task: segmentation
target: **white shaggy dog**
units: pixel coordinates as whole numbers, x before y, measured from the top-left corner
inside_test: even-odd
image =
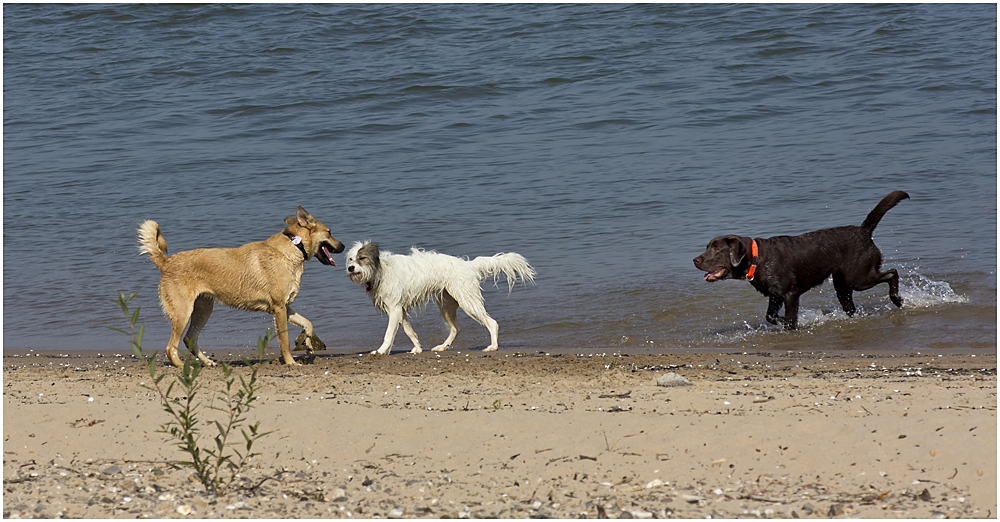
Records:
[[[346,254],[348,274],[352,281],[365,287],[375,307],[388,315],[388,325],[382,345],[371,354],[387,354],[391,349],[399,325],[402,324],[404,331],[413,343],[412,353],[422,353],[418,337],[407,319],[407,310],[423,304],[434,296],[442,317],[449,327],[450,332],[446,340],[431,350],[440,351],[448,349],[458,335],[457,310],[460,306],[468,315],[486,327],[490,333],[491,343],[484,351],[498,350],[498,324],[486,312],[480,284],[487,277],[493,277],[495,282],[501,273],[505,275],[511,290],[518,279],[532,281],[536,273],[523,256],[515,253],[499,253],[490,257],[480,257],[470,260],[415,248],[411,249],[410,255],[397,255],[387,251],[380,251],[378,245],[370,242],[357,242]]]

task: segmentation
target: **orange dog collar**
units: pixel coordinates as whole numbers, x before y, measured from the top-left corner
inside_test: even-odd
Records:
[[[757,268],[758,247],[756,241],[752,239],[751,249],[752,263],[747,273],[747,279],[752,282]]]

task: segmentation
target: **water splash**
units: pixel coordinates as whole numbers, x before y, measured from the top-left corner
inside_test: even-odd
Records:
[[[761,339],[764,336],[775,333],[782,333],[780,327],[770,325],[766,323],[752,324],[746,321],[742,321],[742,324],[734,323],[733,329],[714,333],[714,340],[724,345],[737,344],[750,342]]]
[[[818,329],[825,325],[845,325],[847,321],[876,317],[897,310],[884,293],[855,294],[857,310],[853,317],[848,316],[835,302],[817,307],[804,306],[799,310],[797,335],[818,333]],[[948,282],[934,280],[921,274],[914,272],[900,277],[900,295],[904,301],[903,310],[925,309],[948,304],[969,302],[968,296],[955,292]],[[716,332],[712,337],[715,342],[725,345],[760,342],[777,339],[775,335],[787,334],[781,327],[763,322],[749,322],[744,320],[735,322],[726,331]]]
[[[920,274],[914,273],[902,277],[900,283],[900,294],[904,301],[904,309],[921,308],[927,308],[943,304],[962,303],[969,303],[968,296],[956,293],[946,281],[935,281]]]

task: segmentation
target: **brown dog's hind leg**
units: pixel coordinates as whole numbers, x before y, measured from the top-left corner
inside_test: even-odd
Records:
[[[853,301],[853,289],[847,285],[842,274],[833,274],[832,279],[833,283],[838,299],[848,316],[853,316],[856,311],[856,307]]]
[[[903,305],[903,299],[899,296],[898,279],[898,272],[894,269],[890,269],[885,272],[879,274],[879,282],[888,282],[890,289],[889,296],[891,301],[900,309]]]
[[[207,322],[213,310],[214,299],[211,296],[203,294],[196,298],[191,316],[191,323],[184,341],[190,352],[194,355],[206,366],[214,366],[217,364],[207,357],[200,349],[197,342],[200,332]]]
[[[894,305],[901,308],[903,305],[903,300],[899,294],[899,278],[896,269],[890,269],[884,272],[879,273],[873,268],[871,272],[867,273],[860,284],[856,281],[847,283],[853,290],[860,291],[869,289],[881,283],[888,283],[889,287],[889,296]]]

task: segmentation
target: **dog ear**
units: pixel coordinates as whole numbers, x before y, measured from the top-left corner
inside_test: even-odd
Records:
[[[731,266],[736,267],[740,265],[747,254],[747,247],[737,236],[727,239],[730,252],[730,260]]]
[[[373,266],[378,267],[380,266],[379,247],[377,243],[367,242],[362,249],[362,250],[371,260]]]
[[[297,222],[303,227],[307,227],[315,223],[315,219],[304,209],[300,206],[297,206],[296,215]]]

